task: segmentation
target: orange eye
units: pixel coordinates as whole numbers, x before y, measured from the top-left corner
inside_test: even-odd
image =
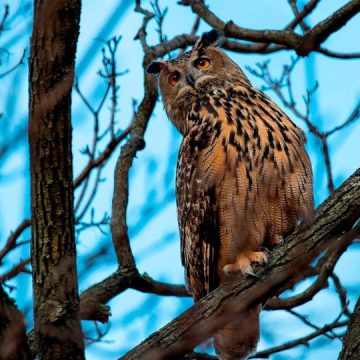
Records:
[[[196,69],[200,70],[208,68],[210,64],[210,60],[208,58],[204,57],[200,57],[194,61],[194,65]]]
[[[170,84],[173,86],[174,86],[179,82],[180,78],[180,74],[177,72],[175,72],[169,75],[169,79],[168,79]]]

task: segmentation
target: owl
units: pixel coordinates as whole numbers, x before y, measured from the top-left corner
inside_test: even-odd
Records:
[[[304,146],[306,139],[304,134],[273,101],[253,86],[239,66],[220,49],[222,34],[213,30],[203,34],[191,50],[170,61],[153,61],[146,71],[158,75],[159,88],[167,115],[183,137],[179,152],[176,179],[176,193],[178,220],[181,240],[181,254],[188,289],[197,301],[214,289],[227,277],[234,273],[253,274],[252,263],[265,264],[267,255],[264,250],[281,243],[284,237],[301,221],[309,222],[313,215],[312,171],[310,161]],[[249,322],[249,333],[240,337],[236,331],[236,321],[215,334],[214,343],[220,359],[244,359],[257,346],[259,307],[249,312],[247,318],[238,320]]]

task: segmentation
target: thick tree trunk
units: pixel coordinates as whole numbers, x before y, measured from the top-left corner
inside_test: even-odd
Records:
[[[25,329],[25,325],[22,313],[17,309],[13,300],[6,294],[1,285],[0,286],[0,360],[26,360],[31,359],[31,354],[27,343],[27,339]]]
[[[343,340],[342,350],[339,356],[339,360],[349,360],[360,359],[360,297],[359,297],[353,313],[350,320],[349,326]]]
[[[72,156],[71,149],[71,92],[74,76],[74,66],[79,27],[81,0],[35,0],[34,21],[31,45],[30,66],[30,100],[29,139],[30,144],[32,207],[32,249],[31,253],[33,273],[34,307],[35,334],[39,359],[84,359],[83,340],[79,317],[79,303],[77,283],[75,238],[74,229]]]

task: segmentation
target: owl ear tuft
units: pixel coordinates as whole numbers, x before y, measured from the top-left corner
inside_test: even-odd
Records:
[[[199,40],[198,40],[194,46],[194,49],[198,50],[210,46],[220,46],[223,38],[225,34],[221,31],[213,29],[211,31],[203,33]]]
[[[162,61],[154,61],[153,59],[147,68],[147,73],[154,74],[159,74],[162,69],[165,65],[166,64]]]

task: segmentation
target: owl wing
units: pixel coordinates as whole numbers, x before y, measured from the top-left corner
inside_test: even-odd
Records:
[[[183,139],[180,149],[177,168],[176,185],[178,219],[180,231],[182,264],[185,268],[185,276],[188,289],[196,301],[204,296],[218,286],[219,280],[217,269],[220,246],[218,223],[218,213],[215,186],[208,179],[207,171],[200,166],[202,155],[211,144],[210,135],[206,136],[203,128],[194,126]],[[197,136],[201,132],[201,136]]]
[[[298,220],[310,221],[312,217],[313,202],[312,189],[312,176],[311,165],[304,146],[306,140],[305,135],[286,115],[283,111],[264,94],[248,85],[243,85],[233,89],[232,93],[228,93],[228,102],[224,104],[223,127],[226,169],[234,169],[234,177],[227,170],[222,186],[224,190],[222,199],[229,204],[235,198],[236,206],[228,206],[222,218],[226,227],[232,231],[229,243],[239,244],[239,239],[246,239],[247,245],[255,249],[260,247],[267,238],[270,244],[276,243],[277,239],[289,233],[295,226]],[[218,109],[219,115],[223,113],[222,109]],[[224,242],[223,249],[227,246]]]
[[[258,134],[256,144],[261,143],[261,148],[253,159],[263,193],[267,196],[267,200],[273,205],[269,207],[270,221],[273,223],[284,217],[294,224],[300,219],[310,223],[313,216],[313,209],[312,172],[310,160],[305,149],[306,137],[302,130],[295,125],[281,109],[264,94],[258,90],[252,100],[254,104],[252,113],[254,120],[253,125]]]

